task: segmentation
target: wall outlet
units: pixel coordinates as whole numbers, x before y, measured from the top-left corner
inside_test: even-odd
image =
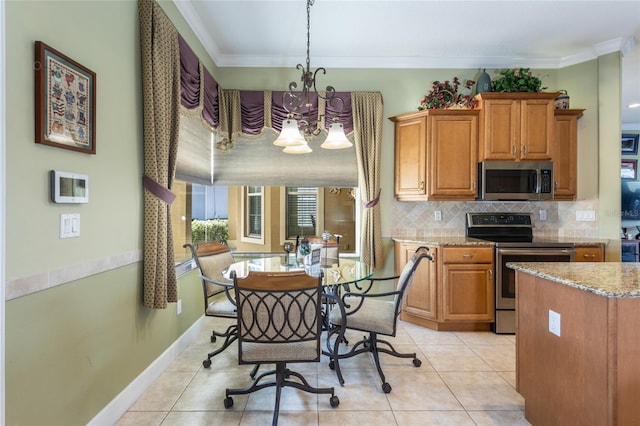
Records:
[[[183,300],[179,299],[176,304],[176,309],[177,315],[180,315],[182,311],[182,301]]]
[[[442,219],[442,211],[437,210],[437,211],[434,212],[434,220],[437,221],[441,221]]]
[[[542,221],[546,221],[547,219],[547,211],[545,210],[539,210],[539,219]]]
[[[561,318],[560,314],[552,310],[549,310],[549,331],[554,334],[558,336],[562,335],[561,334]]]

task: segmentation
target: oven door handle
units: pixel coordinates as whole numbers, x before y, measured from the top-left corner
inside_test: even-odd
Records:
[[[498,254],[501,255],[571,255],[571,256],[575,255],[576,250],[572,248],[570,249],[538,249],[534,248],[514,249],[508,249],[498,249]]]

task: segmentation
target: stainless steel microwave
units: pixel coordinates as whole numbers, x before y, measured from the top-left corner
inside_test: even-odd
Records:
[[[478,200],[549,200],[553,199],[553,162],[523,162],[501,161],[487,161],[478,164]]]

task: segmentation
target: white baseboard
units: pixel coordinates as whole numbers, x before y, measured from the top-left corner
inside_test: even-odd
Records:
[[[198,334],[203,322],[204,315],[187,330],[166,350],[155,360],[133,381],[118,395],[97,414],[87,425],[92,426],[112,425],[116,423],[147,389],[166,369],[195,339]]]

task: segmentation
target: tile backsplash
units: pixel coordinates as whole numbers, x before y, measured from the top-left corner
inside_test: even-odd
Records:
[[[450,201],[422,202],[401,202],[394,199],[393,203],[391,236],[395,238],[404,238],[430,236],[465,236],[465,214],[471,212],[499,212],[534,213],[534,236],[539,237],[592,238],[598,238],[598,221],[597,200],[587,200],[572,202],[497,202],[475,201],[462,202]],[[576,221],[576,214],[580,211],[594,211],[596,221]],[[546,212],[546,220],[541,220],[541,211]],[[436,212],[440,212],[441,220],[436,220]]]

